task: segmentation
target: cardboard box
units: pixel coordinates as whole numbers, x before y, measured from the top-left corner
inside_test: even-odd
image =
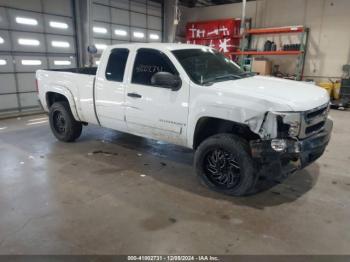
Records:
[[[272,65],[271,61],[269,61],[265,59],[253,59],[252,66],[252,72],[256,73],[260,75],[271,75],[272,69]]]

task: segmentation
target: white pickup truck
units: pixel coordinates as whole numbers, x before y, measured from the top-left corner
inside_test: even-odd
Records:
[[[169,142],[195,150],[194,164],[198,174],[210,188],[228,194],[238,196],[249,194],[254,187],[258,178],[264,172],[290,172],[304,167],[314,161],[322,155],[329,141],[333,123],[328,117],[329,107],[329,97],[326,91],[312,84],[269,77],[256,76],[250,73],[244,72],[232,61],[209,47],[194,45],[160,43],[162,44],[127,44],[110,46],[103,53],[98,68],[69,69],[65,70],[37,70],[36,76],[40,101],[44,109],[49,112],[50,125],[53,133],[60,141],[70,142],[75,140],[81,135],[82,125],[93,124],[136,135]]]

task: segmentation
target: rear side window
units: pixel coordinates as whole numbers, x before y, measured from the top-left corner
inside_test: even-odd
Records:
[[[178,76],[178,73],[175,68],[175,67],[170,60],[165,54],[158,50],[141,48],[137,52],[134,64],[132,79],[132,83],[144,85],[151,85],[151,79],[154,74],[158,72],[168,72]]]
[[[125,69],[126,64],[129,52],[129,50],[127,49],[113,49],[109,57],[108,63],[106,69],[106,74],[105,72],[106,79],[111,81],[122,82],[123,80]]]

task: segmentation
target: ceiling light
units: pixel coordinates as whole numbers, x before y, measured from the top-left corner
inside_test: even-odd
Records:
[[[38,24],[38,21],[36,19],[21,17],[16,17],[16,23],[21,24],[29,25],[33,25],[33,26]]]
[[[118,29],[114,30],[115,35],[124,36],[128,35],[127,34],[127,32],[128,31]]]
[[[100,63],[100,60],[96,60],[95,63],[97,65],[101,64]]]
[[[144,38],[144,33],[142,32],[133,32],[133,36],[136,38]]]
[[[7,64],[7,61],[3,59],[0,59],[0,65],[2,66]]]
[[[157,40],[159,39],[159,35],[157,34],[151,34],[149,35],[150,39]]]
[[[0,38],[0,44],[3,44],[4,42],[4,40],[1,36]]]
[[[105,44],[95,44],[95,47],[100,50],[102,50],[106,49],[107,45]]]
[[[24,45],[39,46],[40,44],[40,42],[38,40],[34,39],[26,39],[20,38],[19,40],[18,38],[18,42],[20,45]]]
[[[49,23],[50,27],[62,29],[66,29],[68,28],[68,24],[62,22],[50,21]]]
[[[55,60],[54,63],[54,65],[62,65],[60,66],[65,65],[71,65],[71,61],[67,60]]]
[[[93,32],[95,33],[106,34],[107,33],[107,29],[102,27],[93,27]]]
[[[69,42],[59,41],[52,41],[51,44],[53,47],[57,47],[68,48],[70,46]]]
[[[24,65],[40,65],[42,64],[41,60],[21,60],[21,64]]]

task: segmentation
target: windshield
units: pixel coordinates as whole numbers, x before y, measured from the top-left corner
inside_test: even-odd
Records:
[[[200,49],[187,49],[177,50],[171,51],[180,63],[193,82],[200,85],[210,85],[215,82],[239,79],[253,75],[252,73],[246,72],[240,69],[240,67],[231,60],[219,52],[209,48],[204,48]]]

